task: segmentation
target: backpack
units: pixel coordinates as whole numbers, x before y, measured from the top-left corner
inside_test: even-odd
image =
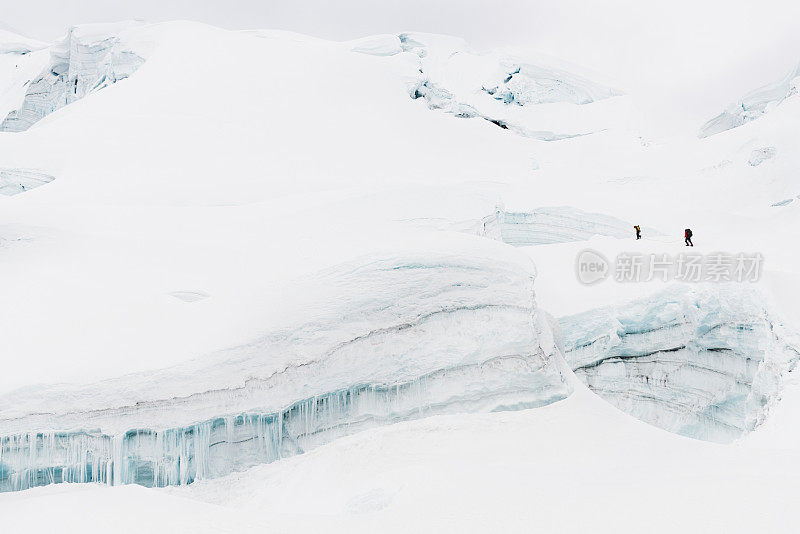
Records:
[[[692,233],[691,229],[687,229],[689,228],[685,229],[685,235],[687,238],[691,238],[692,237]]]

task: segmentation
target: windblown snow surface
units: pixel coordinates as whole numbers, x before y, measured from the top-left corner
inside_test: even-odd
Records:
[[[607,82],[551,59],[473,50],[461,39],[428,34],[377,35],[342,44],[280,31],[229,31],[190,22],[78,26],[49,46],[0,37],[0,288],[0,513],[6,532],[59,530],[81,532],[441,531],[796,532],[800,474],[800,386],[797,381],[800,280],[797,248],[800,199],[799,101],[787,84],[743,98],[748,118],[732,111],[703,132],[654,139],[647,136],[634,99]],[[582,285],[575,276],[575,258],[586,248],[612,260],[619,254],[681,254],[683,228],[694,229],[695,253],[760,253],[765,260],[759,281],[738,283],[616,282]],[[635,224],[643,228],[643,240],[632,239]]]

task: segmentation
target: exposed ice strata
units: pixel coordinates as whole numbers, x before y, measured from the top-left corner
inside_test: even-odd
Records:
[[[620,306],[603,308],[560,319],[567,359],[576,374],[596,393],[627,413],[654,425],[689,437],[718,442],[730,442],[759,425],[765,418],[771,403],[777,396],[783,376],[797,364],[799,350],[783,336],[784,327],[774,321],[755,292],[735,285],[719,285],[714,287],[692,288],[677,286],[646,299],[639,300]]]
[[[29,84],[21,107],[9,113],[0,126],[0,131],[24,131],[39,120],[60,108],[82,98],[88,94],[103,88],[129,76],[139,67],[144,60],[132,51],[126,50],[118,35],[100,32],[90,26],[71,27],[64,39],[50,46],[50,66]]]
[[[323,273],[313,287],[327,294],[316,315],[269,333],[251,343],[161,371],[128,376],[83,387],[55,386],[29,389],[0,397],[0,490],[15,490],[59,481],[121,483],[153,485],[183,484],[295,454],[362,428],[445,412],[504,410],[540,406],[566,397],[570,392],[567,367],[553,337],[550,320],[534,306],[531,270],[518,263],[502,260],[503,248],[491,246],[493,257],[427,254],[362,262]]]
[[[0,168],[0,194],[10,196],[18,194],[35,188],[50,182],[55,178],[53,176],[37,171],[22,169],[6,169]]]
[[[756,119],[769,112],[788,98],[797,94],[800,83],[800,63],[785,76],[785,77],[777,82],[763,86],[747,94],[737,102],[732,104],[719,115],[705,123],[701,128],[698,137],[704,138],[742,125]]]
[[[499,208],[492,214],[483,219],[482,235],[516,246],[538,245],[586,240],[596,235],[624,238],[632,235],[633,227],[630,223],[607,215],[585,212],[572,207],[541,207],[529,212],[509,212]],[[650,229],[648,233],[658,233]]]

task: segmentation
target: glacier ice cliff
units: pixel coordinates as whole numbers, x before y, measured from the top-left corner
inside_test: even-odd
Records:
[[[88,25],[70,28],[65,38],[50,47],[50,63],[47,69],[30,82],[20,108],[9,113],[0,125],[0,131],[8,131],[17,132],[26,130],[40,119],[59,109],[92,93],[129,76],[143,63],[144,59],[133,52],[125,48],[118,35],[100,32]]]
[[[698,439],[726,443],[734,440],[761,424],[778,395],[783,376],[794,368],[798,360],[798,347],[782,325],[776,322],[766,310],[756,292],[732,285],[721,284],[714,287],[697,287],[675,286],[651,297],[622,305],[593,310],[560,319],[567,361],[577,375],[596,393],[620,409],[644,421],[673,432]]]
[[[587,240],[595,235],[625,238],[631,237],[633,227],[630,223],[607,215],[585,212],[576,208],[566,207],[547,207],[537,208],[529,212],[510,212],[498,207],[497,211],[483,219],[482,235],[516,246],[536,245]],[[646,232],[652,235],[659,234],[654,230],[645,228]]]
[[[800,63],[783,78],[775,83],[766,85],[747,94],[738,101],[732,104],[720,114],[704,124],[698,133],[698,137],[705,138],[740,126],[758,118],[772,110],[787,99],[798,93],[798,85],[800,85]]]
[[[427,253],[423,255],[374,259],[338,267],[321,274],[303,294],[325,295],[319,306],[307,307],[299,317],[249,343],[167,369],[131,375],[84,386],[56,385],[30,388],[0,396],[0,490],[10,491],[62,481],[159,486],[189,483],[200,478],[214,477],[302,452],[340,436],[372,426],[447,412],[510,410],[545,405],[570,395],[569,371],[554,337],[551,320],[535,306],[530,265],[503,260],[504,247],[491,245],[491,256]]]

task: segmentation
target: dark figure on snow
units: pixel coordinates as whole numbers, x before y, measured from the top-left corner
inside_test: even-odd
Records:
[[[688,229],[685,229],[685,240],[686,246],[692,246],[693,248],[693,244],[691,239],[693,234],[691,229],[686,228]]]
[[[636,238],[637,240],[641,239],[641,230],[639,225],[635,225],[634,227],[636,234]]]

